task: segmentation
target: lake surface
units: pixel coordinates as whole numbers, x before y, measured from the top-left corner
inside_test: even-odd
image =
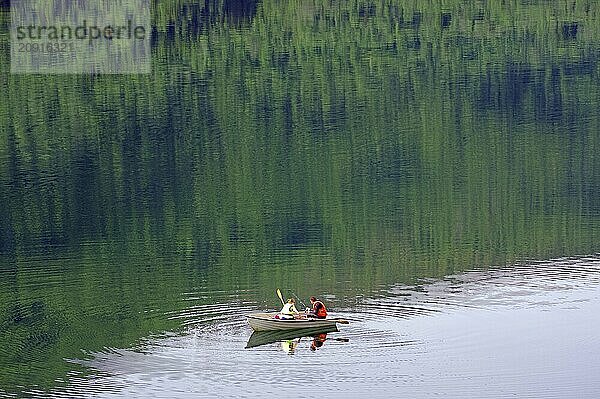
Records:
[[[188,306],[168,315],[189,325],[176,331],[147,335],[128,348],[106,347],[65,360],[73,369],[57,388],[51,390],[27,389],[23,394],[28,397],[104,397],[109,398],[132,397],[318,397],[389,397],[391,391],[395,395],[413,397],[475,397],[596,398],[600,393],[600,335],[596,332],[600,321],[600,255],[524,263],[510,267],[475,269],[437,279],[424,279],[412,285],[397,284],[381,288],[353,302],[332,298],[327,302],[335,305],[336,314],[349,318],[352,323],[324,336],[295,338],[290,351],[289,341],[273,342],[246,349],[252,333],[245,320],[237,314],[263,308],[247,298],[254,289],[247,287],[240,293],[209,291],[204,286],[181,295]],[[211,303],[205,304],[203,298],[211,298]]]
[[[501,5],[470,1],[419,2],[389,1],[234,2],[162,1],[153,8],[152,69],[151,75],[11,75],[7,31],[10,15],[0,10],[0,315],[0,397],[425,397],[478,397],[595,398],[600,396],[600,204],[600,5],[590,2],[561,3],[508,1]],[[277,288],[306,302],[311,294],[322,298],[334,314],[351,320],[337,332],[246,348],[252,334],[243,314],[278,308]]]

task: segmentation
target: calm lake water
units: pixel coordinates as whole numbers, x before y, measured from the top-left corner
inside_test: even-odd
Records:
[[[11,16],[0,2],[0,348],[0,397],[112,398],[121,397],[349,397],[600,398],[600,106],[600,4],[590,3],[442,1],[356,1],[260,2],[164,0],[153,5],[152,70],[151,75],[10,75],[7,27]],[[277,288],[306,302],[311,294],[322,298],[334,314],[351,320],[326,336],[270,339],[252,334],[243,314],[278,308]]]

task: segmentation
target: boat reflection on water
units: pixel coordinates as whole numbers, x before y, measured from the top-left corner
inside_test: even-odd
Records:
[[[308,337],[312,339],[310,349],[313,351],[323,346],[323,343],[328,339],[326,334],[339,331],[335,326],[323,328],[313,328],[284,331],[258,331],[253,332],[249,339],[245,348],[247,349],[269,344],[279,342],[283,351],[293,355],[303,337]],[[348,342],[347,338],[336,338],[335,341]]]
[[[319,348],[322,347],[324,343],[327,339],[327,333],[321,333],[314,336],[310,346],[311,351],[315,351]]]
[[[286,353],[290,355],[294,354],[295,351],[300,342],[301,338],[298,338],[298,340],[290,340],[282,341],[281,344],[281,349]]]

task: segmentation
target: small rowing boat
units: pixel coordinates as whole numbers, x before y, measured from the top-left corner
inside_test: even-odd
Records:
[[[254,331],[273,331],[321,328],[336,328],[336,323],[345,324],[349,324],[347,320],[338,318],[316,319],[312,318],[292,319],[279,319],[275,318],[276,313],[256,313],[252,314],[246,315],[249,324]]]

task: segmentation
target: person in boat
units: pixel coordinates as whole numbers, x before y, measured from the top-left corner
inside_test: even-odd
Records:
[[[295,306],[295,300],[291,297],[283,307],[277,316],[278,316],[279,319],[294,319],[299,313]]]
[[[325,319],[327,316],[327,310],[325,306],[322,301],[318,300],[313,296],[312,297],[311,295],[310,300],[312,307],[309,311],[307,316],[309,317],[321,319]]]

